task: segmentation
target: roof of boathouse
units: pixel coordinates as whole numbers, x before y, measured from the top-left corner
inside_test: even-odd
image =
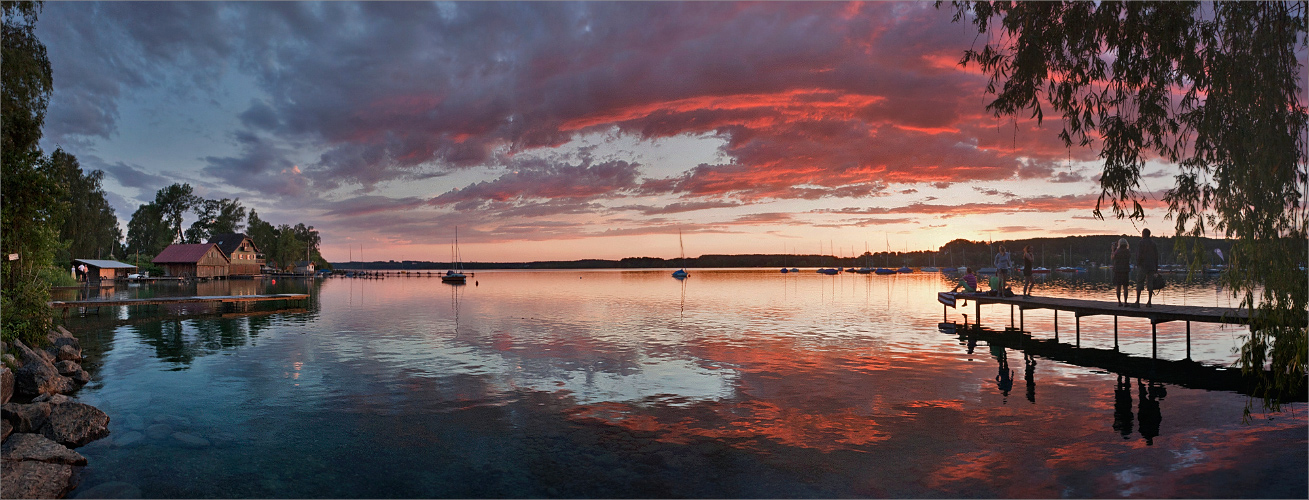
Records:
[[[219,249],[227,256],[229,256],[240,247],[241,243],[247,239],[249,239],[255,252],[260,252],[253,239],[244,233],[225,233],[223,234],[216,234],[209,239],[209,243],[213,243],[219,246]]]
[[[211,247],[217,247],[216,243],[204,243],[202,244],[175,244],[171,245],[166,248],[152,260],[152,263],[198,263],[205,255]],[[226,254],[218,250],[225,260],[229,260]]]
[[[90,259],[73,259],[73,263],[80,263],[85,265],[102,269],[136,269],[137,266],[112,260]]]

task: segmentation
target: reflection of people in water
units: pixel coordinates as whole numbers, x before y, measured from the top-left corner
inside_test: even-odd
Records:
[[[967,354],[974,354],[977,344],[977,339],[973,336],[969,336],[967,340]]]
[[[1151,382],[1148,392],[1145,382],[1138,378],[1140,432],[1147,445],[1153,445],[1153,438],[1159,435],[1160,424],[1162,419],[1159,401],[1166,392],[1162,385]]]
[[[1115,399],[1113,429],[1121,434],[1124,439],[1129,439],[1133,428],[1132,396],[1130,378],[1119,374],[1114,393]]]
[[[1035,403],[1035,396],[1036,384],[1034,379],[1034,375],[1036,366],[1036,360],[1033,355],[1025,353],[1024,357],[1025,367],[1025,374],[1026,396],[1029,402]]]
[[[1013,387],[1013,380],[1014,372],[1009,368],[1007,360],[1007,354],[1003,346],[991,345],[991,352],[996,358],[999,364],[998,372],[995,378],[999,389],[1006,398]]]

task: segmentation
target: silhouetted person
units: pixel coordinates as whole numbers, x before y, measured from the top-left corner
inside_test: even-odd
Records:
[[[1113,429],[1119,432],[1124,440],[1129,439],[1132,431],[1133,423],[1133,416],[1132,407],[1133,399],[1131,390],[1130,377],[1126,377],[1122,375],[1118,375],[1118,379],[1114,392],[1115,397]]]
[[[1157,248],[1150,236],[1151,232],[1148,228],[1142,230],[1142,237],[1136,260],[1139,278],[1136,287],[1136,298],[1134,307],[1139,308],[1142,288],[1148,289],[1148,295],[1146,307],[1151,307],[1153,295],[1153,279],[1158,271],[1158,263],[1159,257]]]
[[[1113,285],[1115,286],[1116,298],[1119,307],[1127,307],[1129,296],[1129,277],[1131,261],[1131,255],[1128,243],[1125,238],[1120,238],[1112,256]]]
[[[1034,285],[1033,278],[1033,264],[1034,258],[1031,245],[1027,245],[1023,251],[1022,258],[1024,283],[1022,295],[1026,297],[1031,297],[1030,293]]]
[[[1036,365],[1036,360],[1034,356],[1030,354],[1025,354],[1024,358],[1025,366],[1025,374],[1026,396],[1030,403],[1035,403],[1035,399],[1036,383],[1034,377]]]
[[[1162,419],[1159,402],[1156,398],[1158,394],[1150,394],[1142,380],[1138,378],[1139,410],[1139,417],[1140,421],[1139,428],[1141,434],[1148,446],[1153,445],[1153,438],[1159,435],[1160,424]]]

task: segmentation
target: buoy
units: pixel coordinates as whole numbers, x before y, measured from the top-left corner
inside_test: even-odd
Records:
[[[272,281],[271,279],[271,284],[276,284],[276,280],[274,278]]]

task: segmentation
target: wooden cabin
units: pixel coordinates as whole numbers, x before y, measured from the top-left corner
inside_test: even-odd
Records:
[[[228,276],[257,276],[262,274],[263,260],[252,238],[243,233],[227,233],[215,235],[209,239],[209,243],[216,244],[228,259],[230,263]]]
[[[173,244],[163,250],[151,262],[164,268],[166,276],[181,277],[210,278],[224,278],[228,276],[230,261],[218,246],[212,242],[202,244]]]
[[[126,279],[128,274],[135,272],[137,270],[137,266],[111,260],[89,259],[73,259],[71,264],[75,267],[79,265],[86,265],[88,269],[87,276],[88,281],[101,281]]]

